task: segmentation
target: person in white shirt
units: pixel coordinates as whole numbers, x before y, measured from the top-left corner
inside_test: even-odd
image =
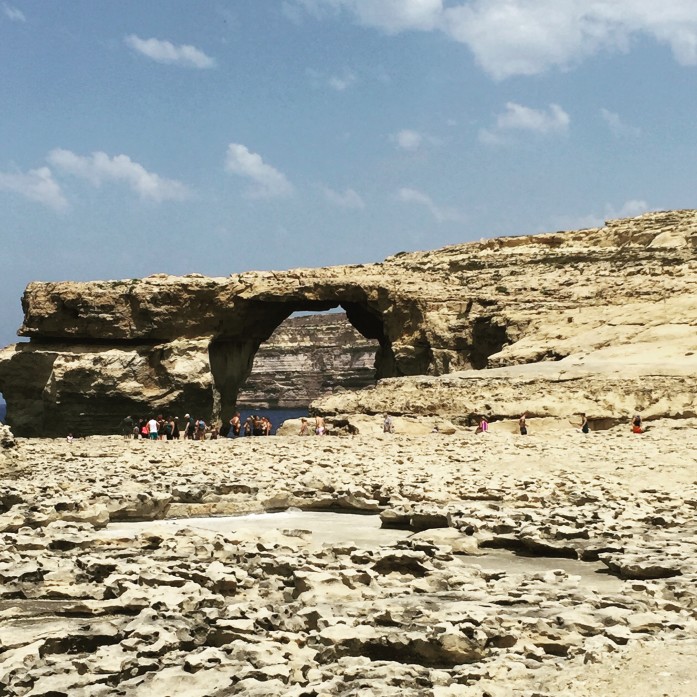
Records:
[[[150,440],[158,440],[158,423],[154,417],[148,421],[148,431]]]

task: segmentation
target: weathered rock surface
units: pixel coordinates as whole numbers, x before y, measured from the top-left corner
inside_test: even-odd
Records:
[[[450,436],[275,437],[231,440],[155,442],[96,437],[78,441],[17,439],[12,469],[0,468],[0,694],[16,697],[39,695],[328,695],[536,695],[540,697],[607,695],[693,697],[696,686],[697,630],[696,421],[657,421],[649,432],[636,438],[620,427],[585,436],[572,429],[520,438],[494,426],[484,437],[467,430]],[[359,539],[348,525],[342,538],[322,541],[307,529],[222,529],[220,521],[143,520],[170,515],[176,505],[187,506],[191,515],[219,512],[262,512],[283,501],[309,511],[334,500],[348,509],[352,501],[373,501],[375,510],[401,518],[418,531]],[[501,546],[523,551],[522,557],[501,551]]]
[[[375,358],[376,378],[424,375],[438,376],[463,370],[539,366],[523,380],[515,371],[465,379],[461,385],[472,394],[460,406],[496,416],[522,410],[527,401],[548,393],[558,402],[566,387],[577,388],[563,406],[566,414],[580,409],[580,400],[595,420],[618,418],[617,396],[628,393],[618,412],[621,416],[650,402],[657,415],[678,417],[694,414],[694,371],[697,362],[697,210],[649,213],[632,219],[609,221],[604,228],[488,240],[422,253],[399,254],[378,264],[271,272],[251,272],[224,278],[152,276],[143,280],[82,283],[31,283],[22,298],[25,317],[20,333],[32,340],[0,352],[0,388],[8,403],[8,420],[17,435],[62,434],[68,428],[88,433],[112,428],[128,413],[196,411],[206,415],[228,415],[236,403],[239,390],[249,374],[256,350],[293,311],[323,311],[341,305],[355,329],[380,345]],[[488,390],[485,379],[492,379],[491,388],[501,391],[502,413],[479,394]],[[580,378],[559,390],[559,372],[549,373],[548,364]],[[382,398],[359,411],[386,409],[390,400]],[[665,385],[659,405],[650,400],[655,386]],[[336,414],[349,411],[334,402],[325,409]],[[412,411],[421,414],[426,407],[418,400]],[[408,413],[411,400],[402,400]]]

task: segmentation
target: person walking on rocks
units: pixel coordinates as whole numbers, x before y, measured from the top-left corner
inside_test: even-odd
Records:
[[[480,422],[475,432],[476,433],[484,433],[488,432],[488,429],[489,425],[486,416],[482,415],[480,421]]]
[[[325,421],[323,417],[319,415],[315,417],[315,435],[325,435],[326,432]]]
[[[389,414],[385,414],[383,424],[383,433],[394,433],[394,424],[392,418]]]
[[[527,415],[525,411],[520,417],[518,423],[519,427],[520,435],[526,435],[528,434],[526,422],[526,417]]]
[[[642,424],[642,420],[640,414],[636,413],[632,420],[632,433],[640,433],[638,434],[644,433],[644,429]]]

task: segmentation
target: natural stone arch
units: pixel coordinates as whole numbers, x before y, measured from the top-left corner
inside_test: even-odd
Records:
[[[229,325],[222,322],[223,330],[209,342],[208,351],[213,387],[212,415],[216,418],[231,412],[235,409],[239,392],[252,371],[254,358],[261,344],[267,340],[282,322],[297,311],[322,312],[340,307],[345,311],[348,322],[365,338],[377,341],[379,346],[375,358],[375,379],[401,375],[380,311],[370,305],[367,301],[294,299],[289,301],[283,300],[257,300],[249,303],[244,321]]]

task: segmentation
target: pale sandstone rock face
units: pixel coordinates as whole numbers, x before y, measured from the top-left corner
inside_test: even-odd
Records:
[[[550,406],[534,404],[535,416],[587,411],[597,420],[618,418],[640,406],[659,415],[676,416],[694,414],[694,363],[697,350],[697,211],[670,211],[614,221],[599,229],[495,239],[420,253],[399,254],[378,264],[271,272],[251,272],[224,278],[152,276],[143,280],[81,283],[31,283],[22,298],[26,318],[19,333],[32,341],[6,349],[0,355],[0,388],[8,403],[8,420],[17,435],[64,433],[66,427],[92,432],[112,428],[128,413],[199,411],[213,417],[230,414],[259,347],[294,310],[323,311],[340,305],[361,335],[380,344],[375,357],[376,378],[424,375],[441,376],[457,371],[487,369],[482,375],[469,373],[453,388],[442,388],[445,402],[423,405],[437,395],[430,389],[411,388],[414,399],[388,396],[388,386],[401,389],[401,382],[388,383],[369,395],[317,403],[314,408],[331,414],[396,410],[419,414],[429,409],[461,416],[482,411],[495,418],[524,410],[537,394],[550,394]],[[559,372],[572,370],[582,377],[568,399],[559,384]],[[525,375],[488,373],[488,369],[525,365]],[[484,380],[492,380],[500,408],[490,403]],[[556,374],[549,374],[549,362],[555,362]],[[462,386],[465,396],[454,398]]]

